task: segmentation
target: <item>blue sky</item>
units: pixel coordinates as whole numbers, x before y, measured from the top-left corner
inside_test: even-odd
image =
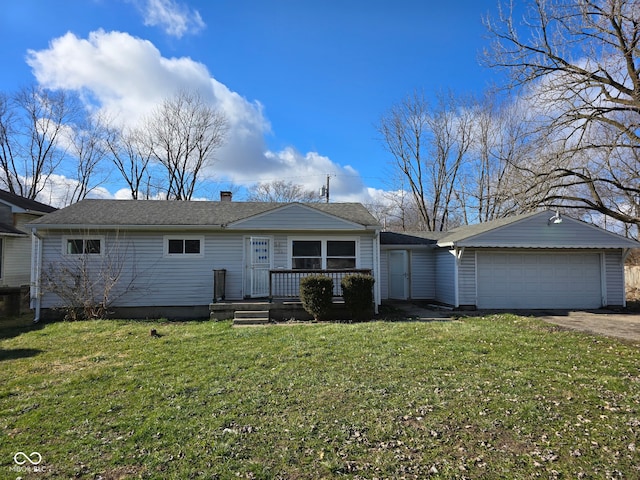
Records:
[[[459,0],[453,3],[434,0],[212,0],[208,1],[154,0],[21,0],[0,6],[0,66],[0,91],[9,92],[36,81],[48,87],[78,89],[91,93],[105,108],[128,119],[143,111],[178,87],[210,90],[210,100],[230,115],[233,132],[211,173],[219,182],[239,185],[281,179],[319,189],[328,173],[332,174],[332,200],[369,202],[389,185],[389,156],[378,139],[375,125],[386,109],[416,89],[432,94],[449,89],[460,95],[480,92],[492,82],[500,82],[500,73],[479,65],[480,51],[489,44],[481,16],[496,13],[495,0]],[[118,195],[118,180],[113,176],[102,195]]]

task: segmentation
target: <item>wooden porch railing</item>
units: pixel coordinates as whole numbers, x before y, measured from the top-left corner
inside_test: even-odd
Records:
[[[333,297],[342,297],[341,279],[350,274],[366,274],[371,275],[371,269],[346,269],[324,270],[311,270],[299,269],[291,270],[277,269],[269,271],[269,299],[279,298],[288,299],[299,298],[299,285],[302,278],[312,275],[323,275],[332,278],[333,282]]]

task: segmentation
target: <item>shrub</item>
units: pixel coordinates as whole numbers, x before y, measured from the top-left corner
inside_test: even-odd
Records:
[[[373,287],[375,280],[371,275],[361,274],[350,274],[343,277],[341,283],[344,301],[347,308],[354,320],[363,320],[369,317],[373,314],[372,305],[373,307]]]
[[[313,316],[314,320],[318,321],[326,318],[330,311],[332,305],[333,289],[333,280],[329,277],[321,275],[311,275],[300,280],[300,298],[304,309]]]

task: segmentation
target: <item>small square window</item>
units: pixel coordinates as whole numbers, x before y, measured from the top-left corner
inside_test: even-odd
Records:
[[[90,239],[85,241],[84,249],[84,253],[93,254],[99,254],[101,251],[101,243],[99,239]]]
[[[179,239],[169,239],[168,242],[168,253],[171,254],[183,254],[184,252],[184,247],[183,240]]]
[[[200,252],[200,240],[196,239],[187,239],[186,241],[185,239],[184,249],[184,253],[187,254],[199,254]]]
[[[83,252],[83,240],[79,239],[70,239],[68,240],[67,241],[67,254],[82,254]]]

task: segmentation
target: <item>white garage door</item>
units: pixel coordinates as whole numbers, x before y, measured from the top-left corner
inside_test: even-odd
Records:
[[[600,308],[602,303],[600,264],[600,255],[595,253],[522,252],[518,253],[477,252],[477,308]]]

